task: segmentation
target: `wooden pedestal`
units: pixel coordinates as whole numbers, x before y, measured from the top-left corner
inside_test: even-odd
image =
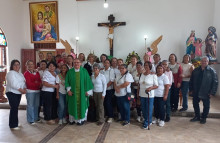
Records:
[[[4,72],[0,72],[0,103],[3,103],[8,102],[7,98],[5,98],[4,93],[5,95],[4,91],[4,87],[3,84],[5,80],[6,72],[5,70]]]

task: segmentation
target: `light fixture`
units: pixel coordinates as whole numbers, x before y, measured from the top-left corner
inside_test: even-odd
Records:
[[[104,4],[104,8],[108,8],[108,5],[107,0],[105,0]]]
[[[78,50],[77,46],[79,39],[79,37],[77,36],[75,37],[76,43],[76,54],[78,54],[78,51],[77,48]]]
[[[147,38],[148,40],[148,36],[146,35],[144,35],[145,45],[146,51],[147,53],[146,41]]]
[[[78,35],[76,38],[75,36],[76,41],[80,40],[79,39]]]

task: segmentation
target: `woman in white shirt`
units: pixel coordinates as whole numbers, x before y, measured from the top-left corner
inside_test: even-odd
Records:
[[[49,70],[44,72],[42,80],[43,81],[42,94],[44,102],[44,120],[46,120],[48,124],[55,124],[54,118],[55,120],[57,116],[57,99],[56,101],[55,87],[56,89],[60,86],[58,85],[56,85],[56,75],[55,70],[57,67],[56,63],[54,62],[49,62],[47,66],[48,69]]]
[[[64,123],[65,125],[67,122],[65,117],[66,117],[67,104],[66,103],[66,96],[67,92],[65,88],[65,78],[67,73],[69,69],[67,65],[65,64],[61,66],[61,70],[60,75],[59,73],[56,77],[56,84],[59,85],[59,89],[57,89],[57,93],[56,97],[58,100],[58,113],[59,123],[57,124],[61,124],[60,125]]]
[[[104,69],[99,72],[102,73],[105,77],[107,85],[106,94],[104,101],[104,105],[106,113],[106,116],[108,116],[108,118],[107,122],[110,123],[113,121],[113,107],[112,98],[114,94],[113,85],[115,78],[114,70],[110,68],[110,60],[106,59],[108,60],[105,60],[104,65]]]
[[[20,62],[17,60],[12,60],[11,63],[10,67],[10,71],[7,73],[6,78],[6,93],[9,103],[10,107],[9,123],[9,127],[12,129],[17,130],[21,129],[19,128],[18,117],[18,108],[20,103],[21,97],[22,94],[26,94],[26,88],[25,79],[23,75],[24,74],[19,73],[20,67]]]
[[[163,60],[162,63],[162,64],[165,69],[165,70],[164,74],[167,75],[167,76],[169,80],[169,90],[167,99],[165,103],[166,111],[166,115],[165,122],[169,122],[170,120],[170,114],[171,110],[170,99],[171,89],[171,85],[172,85],[174,81],[172,72],[168,66],[168,62],[167,60]]]
[[[93,65],[94,75],[92,75],[92,82],[94,86],[93,93],[96,109],[96,120],[98,121],[97,124],[99,126],[103,124],[104,122],[104,109],[103,102],[106,95],[106,91],[107,85],[105,76],[99,72],[100,68],[100,65],[96,63],[96,64]]]
[[[160,127],[164,126],[165,125],[164,121],[165,117],[165,110],[164,106],[168,96],[169,86],[170,86],[168,77],[164,74],[165,70],[163,66],[162,65],[158,65],[156,69],[157,79],[158,77],[158,88],[154,91],[155,96],[154,101],[154,108],[155,120],[151,123],[158,123]]]
[[[115,94],[117,98],[117,102],[120,114],[121,114],[121,119],[123,122],[123,124],[121,125],[125,126],[130,124],[130,106],[127,95],[126,94],[131,92],[131,87],[130,87],[132,82],[134,82],[132,75],[127,71],[127,65],[123,64],[121,65],[120,66],[120,74],[117,75],[114,83],[115,93]]]
[[[152,65],[150,61],[146,61],[148,62],[145,62],[144,67],[145,71],[141,76],[139,81],[140,87],[139,95],[141,100],[141,107],[144,119],[145,119],[143,125],[143,129],[148,129],[148,124],[149,126],[152,122],[153,102],[154,104],[154,89],[158,88],[158,84],[157,77],[155,74],[151,74],[151,71]],[[148,120],[149,118],[149,122]]]
[[[181,89],[183,100],[182,109],[178,110],[181,112],[182,111],[186,111],[188,108],[188,96],[189,86],[189,82],[191,75],[191,74],[194,69],[193,65],[190,63],[188,63],[192,60],[191,59],[190,55],[186,54],[185,56],[184,54],[183,60],[181,64],[183,72],[182,73],[180,76],[182,77]]]
[[[100,70],[103,70],[104,68],[106,58],[107,60],[108,58],[106,54],[102,54],[100,57],[100,61],[99,66],[100,64]]]

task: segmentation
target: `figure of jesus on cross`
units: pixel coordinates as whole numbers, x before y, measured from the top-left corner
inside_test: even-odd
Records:
[[[111,22],[107,23],[98,23],[98,26],[104,26],[109,28],[109,32],[108,36],[110,47],[110,55],[113,56],[113,46],[114,32],[114,28],[118,26],[126,25],[126,22],[114,22],[115,18],[112,14],[109,16],[108,15],[108,20]]]

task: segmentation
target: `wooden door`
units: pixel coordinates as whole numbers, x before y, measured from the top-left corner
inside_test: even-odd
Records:
[[[35,64],[36,63],[36,59],[35,50],[33,49],[21,49],[21,70],[23,74],[26,70],[26,63],[28,60],[32,60]],[[36,65],[35,66],[36,68]]]
[[[64,51],[65,53],[65,49],[56,49],[56,55],[60,54],[61,55]]]

